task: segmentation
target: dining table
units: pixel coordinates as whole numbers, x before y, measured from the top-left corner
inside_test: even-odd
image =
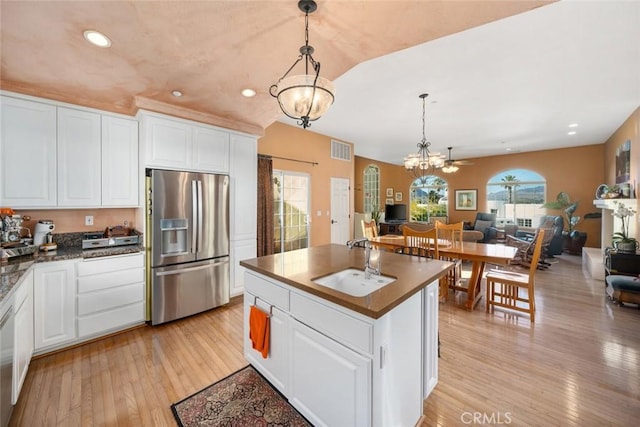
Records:
[[[472,311],[482,297],[482,279],[486,264],[507,265],[512,261],[518,249],[514,247],[502,244],[470,242],[462,241],[449,246],[438,246],[438,251],[441,256],[460,259],[472,262],[472,269],[467,288],[459,289],[467,291],[467,299],[464,305],[468,311]],[[404,240],[404,236],[392,235],[385,235],[376,237],[370,240],[371,245],[380,249],[395,251],[403,250],[405,246]]]

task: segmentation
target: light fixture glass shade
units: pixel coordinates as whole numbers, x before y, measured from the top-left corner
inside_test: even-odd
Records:
[[[278,101],[284,113],[288,116],[294,118],[299,118],[307,116],[310,121],[316,120],[322,116],[332,104],[334,100],[335,89],[333,83],[328,79],[318,76],[316,80],[316,75],[295,75],[283,79],[276,84],[277,88],[276,92]],[[314,92],[314,79],[317,83]]]
[[[450,165],[442,167],[442,171],[445,173],[454,173],[458,171],[459,169],[459,167],[454,165]]]

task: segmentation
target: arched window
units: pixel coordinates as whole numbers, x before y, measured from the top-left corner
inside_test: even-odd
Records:
[[[375,212],[379,212],[381,209],[379,201],[379,168],[375,165],[369,165],[364,169],[363,186],[364,201],[363,205],[365,213]]]
[[[546,214],[546,209],[540,207],[545,202],[546,186],[546,180],[536,172],[524,169],[510,169],[497,174],[490,178],[487,187],[487,206],[492,212],[497,214],[497,226],[508,224],[516,224],[527,227],[537,226],[539,218]]]
[[[425,178],[418,178],[411,184],[410,191],[410,215],[411,221],[417,221],[428,222],[431,217],[446,217],[448,210],[447,187],[447,182],[438,176],[430,175]]]

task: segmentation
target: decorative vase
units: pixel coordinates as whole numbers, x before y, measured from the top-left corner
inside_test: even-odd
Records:
[[[613,242],[614,247],[618,252],[623,253],[635,253],[638,247],[638,241],[634,240],[629,240],[631,241],[617,241]]]

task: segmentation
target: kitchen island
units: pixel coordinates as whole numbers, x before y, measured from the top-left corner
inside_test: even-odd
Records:
[[[416,425],[422,416],[423,401],[437,384],[438,279],[452,269],[452,263],[385,252],[380,252],[381,274],[396,280],[366,296],[356,297],[315,283],[316,279],[348,268],[363,269],[365,251],[361,248],[349,249],[342,245],[324,245],[315,247],[241,261],[241,265],[247,268],[245,280],[245,356],[296,408],[316,426],[354,425],[363,426]],[[267,359],[253,349],[249,339],[248,320],[251,304],[270,314],[270,349]]]

